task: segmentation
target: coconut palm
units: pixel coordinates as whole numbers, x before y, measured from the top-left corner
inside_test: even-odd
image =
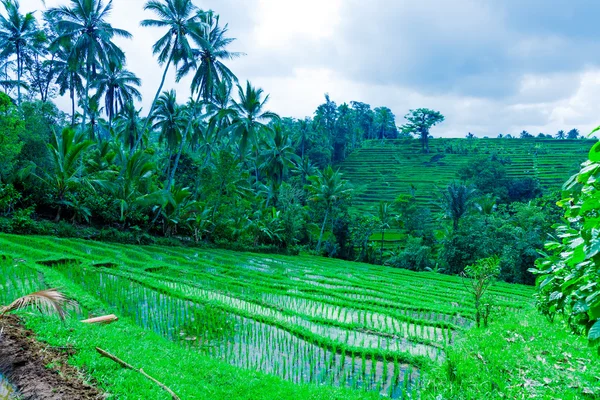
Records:
[[[6,56],[11,55],[16,55],[17,91],[17,103],[21,104],[21,96],[22,78],[24,63],[24,57],[25,53],[32,43],[35,37],[37,30],[37,21],[32,13],[20,14],[20,5],[18,0],[3,0],[2,3],[5,9],[6,15],[0,14],[0,45],[2,48],[2,54]]]
[[[142,21],[141,25],[145,27],[150,27],[167,28],[167,32],[153,45],[153,53],[158,56],[158,61],[160,65],[165,65],[162,77],[161,82],[151,105],[143,130],[145,133],[148,123],[152,118],[158,100],[161,94],[169,68],[173,63],[177,66],[180,62],[184,62],[193,57],[192,49],[188,40],[188,36],[193,29],[197,28],[199,23],[198,18],[197,8],[192,2],[192,0],[165,0],[159,1],[153,0],[146,3],[144,9],[155,13],[159,19],[147,19]]]
[[[201,24],[194,26],[190,33],[190,37],[200,48],[192,49],[193,57],[188,59],[182,66],[177,75],[179,79],[194,70],[191,86],[192,93],[198,93],[198,99],[202,99],[207,103],[212,101],[216,89],[222,81],[231,84],[238,79],[222,61],[240,57],[244,53],[231,52],[226,48],[236,39],[226,37],[228,29],[226,24],[223,28],[219,26],[219,16],[210,11],[204,12],[199,11],[198,18]]]
[[[564,130],[559,130],[556,135],[556,139],[562,140],[566,138],[566,134]]]
[[[112,120],[121,109],[123,109],[124,105],[135,100],[141,100],[141,95],[137,87],[141,86],[141,80],[133,73],[127,70],[120,64],[110,60],[105,69],[102,69],[96,77],[93,85],[97,90],[95,96],[100,97],[104,96],[105,109],[108,119],[108,123],[109,129],[112,128]]]
[[[131,34],[125,30],[112,27],[107,21],[112,9],[112,0],[110,0],[105,4],[103,0],[71,0],[71,7],[61,6],[48,10],[49,18],[57,21],[56,28],[59,34],[54,43],[62,43],[67,40],[73,41],[73,48],[70,56],[71,60],[81,60],[85,66],[85,81],[84,97],[85,102],[89,102],[90,97],[89,93],[92,81],[95,77],[100,64],[107,65],[111,62],[124,64],[126,54],[112,41],[114,37],[132,38]],[[87,116],[86,107],[83,107],[82,130],[84,130]]]
[[[115,119],[115,128],[116,136],[119,137],[125,146],[130,151],[138,141],[138,139],[142,134],[142,123],[140,116],[141,109],[136,109],[134,103],[131,101],[125,104],[120,112]]]
[[[339,203],[350,195],[352,190],[347,181],[343,180],[339,171],[335,171],[330,165],[321,172],[316,175],[308,177],[310,184],[306,188],[310,194],[310,200],[314,202],[321,203],[325,208],[325,213],[316,250],[319,251],[320,249],[325,228],[328,218],[334,206]]]
[[[175,174],[181,153],[185,144],[185,132],[189,115],[183,107],[177,103],[176,92],[172,90],[162,94],[157,101],[156,110],[153,117],[153,124],[152,129],[159,129],[159,142],[165,143],[169,157],[167,175],[168,177],[167,188],[170,189],[173,178]],[[171,155],[177,150],[175,162],[171,170]]]
[[[273,128],[273,134],[265,139],[263,149],[261,153],[261,157],[263,161],[261,168],[271,180],[275,189],[280,186],[287,171],[295,167],[295,162],[299,162],[299,157],[295,154],[295,150],[289,137],[284,131],[281,124],[276,124]]]
[[[59,93],[62,97],[68,90],[71,103],[71,125],[75,126],[76,104],[76,96],[83,92],[84,88],[83,82],[81,65],[77,59],[72,57],[73,47],[73,42],[69,40],[65,40],[50,47],[54,57],[46,62],[53,68],[56,77],[55,81],[59,88]]]
[[[258,150],[258,137],[269,130],[267,123],[279,120],[279,116],[272,112],[263,110],[269,98],[269,95],[263,97],[263,89],[253,87],[248,80],[245,91],[238,83],[238,101],[232,101],[232,110],[236,113],[232,123],[228,130],[238,139],[239,155],[240,159],[244,158],[249,143],[253,143]]]
[[[222,135],[231,124],[236,114],[234,110],[231,108],[232,104],[231,94],[233,86],[230,82],[225,81],[221,81],[215,88],[212,101],[206,105],[206,112],[209,119],[209,127],[216,132],[218,142],[224,145],[229,144]]]

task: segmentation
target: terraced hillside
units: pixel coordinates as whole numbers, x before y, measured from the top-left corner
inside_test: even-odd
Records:
[[[474,312],[460,278],[431,273],[422,273],[310,256],[268,256],[219,250],[114,245],[80,240],[0,235],[0,304],[42,287],[58,286],[82,305],[77,318],[114,312],[121,318],[117,323],[104,327],[91,327],[71,319],[66,329],[56,322],[29,315],[30,325],[54,345],[75,347],[73,362],[87,370],[99,384],[120,398],[165,398],[164,394],[139,382],[138,376],[116,371],[114,365],[102,362],[92,349],[102,346],[148,371],[160,371],[160,379],[184,398],[232,398],[227,386],[211,375],[202,383],[204,391],[214,396],[199,396],[201,366],[210,359],[222,364],[275,376],[285,384],[298,387],[294,395],[271,392],[258,396],[248,387],[238,387],[238,398],[372,398],[381,395],[400,398],[418,389],[421,376],[444,360],[446,347],[453,344],[458,336],[472,327]],[[533,288],[500,283],[492,290],[499,308],[517,313],[530,308]],[[264,388],[266,375],[252,378]],[[241,371],[236,381],[245,382]]]
[[[355,152],[339,165],[344,177],[354,185],[357,192],[355,204],[358,209],[372,210],[381,200],[391,202],[402,193],[410,193],[412,187],[416,197],[421,204],[435,207],[437,192],[436,186],[441,188],[455,178],[458,170],[469,162],[483,154],[497,154],[510,159],[511,163],[506,166],[509,176],[516,178],[525,177],[536,177],[545,188],[558,188],[574,173],[578,171],[581,163],[585,161],[590,148],[593,144],[592,140],[512,139],[454,139],[440,138],[430,140],[431,154],[422,154],[419,140],[410,139],[406,140],[373,141]]]

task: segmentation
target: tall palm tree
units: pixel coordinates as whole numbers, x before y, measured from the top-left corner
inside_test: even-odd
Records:
[[[221,81],[215,88],[212,101],[206,105],[206,112],[209,119],[209,128],[214,131],[216,135],[216,140],[222,145],[227,145],[229,141],[225,142],[225,137],[221,136],[231,124],[235,115],[235,111],[231,108],[232,104],[231,93],[233,88],[232,84],[226,81]]]
[[[120,64],[110,60],[104,69],[102,69],[96,77],[93,85],[97,90],[95,96],[101,97],[104,96],[105,108],[109,123],[109,129],[112,128],[112,121],[114,117],[126,104],[135,100],[141,100],[141,95],[139,91],[136,87],[141,85],[141,81],[134,73],[127,70]]]
[[[183,131],[186,121],[182,106],[178,104],[175,90],[171,90],[162,94],[158,99],[153,119],[153,124],[152,129],[159,129],[159,143],[165,143],[167,148],[170,153],[178,147],[181,141]]]
[[[71,40],[73,44],[71,59],[79,59],[85,64],[85,102],[89,102],[90,98],[89,93],[92,81],[97,72],[99,64],[107,65],[111,62],[124,64],[126,54],[112,41],[114,37],[132,38],[131,34],[125,30],[112,27],[107,20],[112,9],[112,0],[110,0],[105,4],[103,0],[71,0],[71,7],[61,6],[48,10],[48,17],[57,21],[56,28],[59,34],[53,43],[61,43],[67,40]],[[85,126],[87,115],[86,107],[83,107],[82,130],[85,130]]]
[[[68,90],[71,103],[71,125],[75,126],[76,104],[76,95],[81,94],[84,90],[81,65],[77,59],[72,57],[73,45],[72,41],[65,39],[62,43],[58,43],[50,48],[54,55],[52,59],[47,61],[54,70],[56,77],[55,81],[59,88],[59,93],[62,97]]]
[[[184,62],[193,57],[192,49],[188,40],[189,33],[198,26],[198,10],[191,0],[151,0],[146,3],[144,9],[155,13],[159,19],[146,19],[141,22],[141,26],[146,27],[150,27],[167,28],[167,32],[153,45],[153,53],[158,56],[158,61],[160,65],[166,64],[164,70],[161,81],[150,108],[143,130],[145,132],[152,117],[158,100],[161,94],[169,68],[173,63],[177,66],[180,62]]]
[[[273,128],[273,135],[266,138],[264,142],[264,147],[261,153],[263,161],[261,168],[271,180],[275,188],[280,186],[286,173],[290,169],[295,167],[295,162],[299,162],[300,158],[295,154],[295,150],[289,137],[283,130],[282,124],[276,124]]]
[[[140,116],[141,109],[136,109],[134,104],[131,100],[130,102],[125,103],[123,107],[115,119],[115,130],[117,134],[116,136],[119,137],[125,146],[130,152],[137,142],[139,137],[142,136],[142,123]]]
[[[20,5],[18,0],[3,0],[2,2],[7,16],[0,14],[0,45],[3,49],[1,54],[6,55],[16,55],[17,89],[17,103],[21,104],[21,98],[22,76],[24,64],[24,56],[26,51],[33,41],[37,31],[37,21],[32,13],[28,13],[24,15],[20,13]]]
[[[198,18],[201,24],[195,25],[190,33],[190,37],[199,47],[192,50],[193,57],[188,59],[182,66],[177,75],[179,79],[195,70],[191,85],[192,93],[198,93],[198,99],[202,98],[206,104],[212,100],[216,89],[221,82],[233,83],[238,79],[222,61],[240,57],[244,53],[230,52],[226,47],[236,39],[226,37],[228,29],[226,24],[224,28],[219,26],[219,16],[210,11],[206,12],[198,11]]]
[[[310,200],[324,205],[325,209],[325,213],[316,250],[319,251],[320,249],[325,228],[329,215],[332,211],[333,207],[341,201],[349,196],[352,190],[347,181],[343,180],[339,171],[335,171],[330,165],[321,172],[314,176],[309,176],[310,185],[306,187],[310,194]]]
[[[556,139],[562,140],[566,138],[566,134],[564,130],[559,130],[556,135]]]
[[[270,129],[266,123],[279,120],[279,116],[272,112],[263,110],[269,98],[268,95],[263,98],[263,89],[253,87],[248,80],[245,91],[238,83],[238,101],[232,100],[232,108],[235,112],[235,116],[232,124],[228,129],[239,139],[239,153],[240,159],[244,158],[249,143],[253,143],[258,150],[258,139],[261,133],[264,133]]]
[[[165,92],[159,97],[153,119],[153,129],[158,129],[160,133],[159,140],[161,143],[165,142],[168,153],[167,178],[166,192],[170,190],[186,140],[186,127],[190,117],[189,111],[177,103],[176,92],[172,90],[168,92]],[[177,151],[175,161],[171,167],[171,157],[174,151]]]

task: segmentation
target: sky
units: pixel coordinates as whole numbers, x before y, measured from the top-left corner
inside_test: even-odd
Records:
[[[600,123],[600,25],[596,20],[600,12],[600,1],[590,0],[194,0],[201,9],[213,9],[229,27],[230,36],[238,39],[229,48],[246,54],[242,57],[227,63],[242,83],[248,80],[270,95],[267,108],[281,115],[299,118],[312,115],[327,93],[337,104],[359,100],[374,106],[388,106],[396,116],[397,125],[401,125],[409,109],[424,107],[440,111],[446,118],[445,122],[431,130],[434,137],[463,137],[469,132],[479,136],[496,137],[499,133],[517,135],[524,129],[536,136],[539,132],[554,134],[560,129],[578,128],[582,133],[587,133]],[[127,67],[142,79],[143,108],[147,110],[160,82],[162,71],[152,54],[151,46],[164,33],[159,29],[140,27],[139,22],[155,15],[142,9],[146,0],[114,0],[110,21],[114,27],[125,29],[133,33],[133,40],[116,39],[127,55]],[[189,97],[189,81],[184,80],[176,85],[173,73],[167,80],[166,89],[175,88],[182,103]],[[42,0],[21,0],[22,11],[44,10]],[[44,0],[47,7],[68,4],[69,0]],[[69,110],[68,99],[56,99],[61,108]]]

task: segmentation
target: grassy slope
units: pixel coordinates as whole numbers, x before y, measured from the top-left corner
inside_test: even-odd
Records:
[[[585,338],[570,334],[560,323],[551,323],[532,309],[522,315],[508,314],[500,317],[487,328],[470,330],[450,351],[448,361],[430,375],[428,384],[423,397],[427,399],[526,399],[530,398],[545,399],[600,399],[600,364],[593,348],[588,347]]]
[[[558,189],[570,175],[578,170],[581,163],[585,161],[589,150],[594,143],[589,140],[560,140],[482,139],[471,140],[461,139],[431,139],[431,154],[421,154],[419,140],[405,140],[389,141],[382,145],[380,141],[374,141],[350,155],[339,167],[345,178],[355,186],[357,193],[355,204],[358,209],[372,211],[381,200],[391,202],[402,193],[409,194],[412,185],[416,188],[415,195],[421,204],[430,206],[435,205],[436,186],[442,187],[457,177],[455,172],[479,156],[493,153],[510,158],[511,162],[506,168],[510,177],[537,177],[545,188]],[[448,147],[468,149],[468,154],[452,154],[445,151]]]

